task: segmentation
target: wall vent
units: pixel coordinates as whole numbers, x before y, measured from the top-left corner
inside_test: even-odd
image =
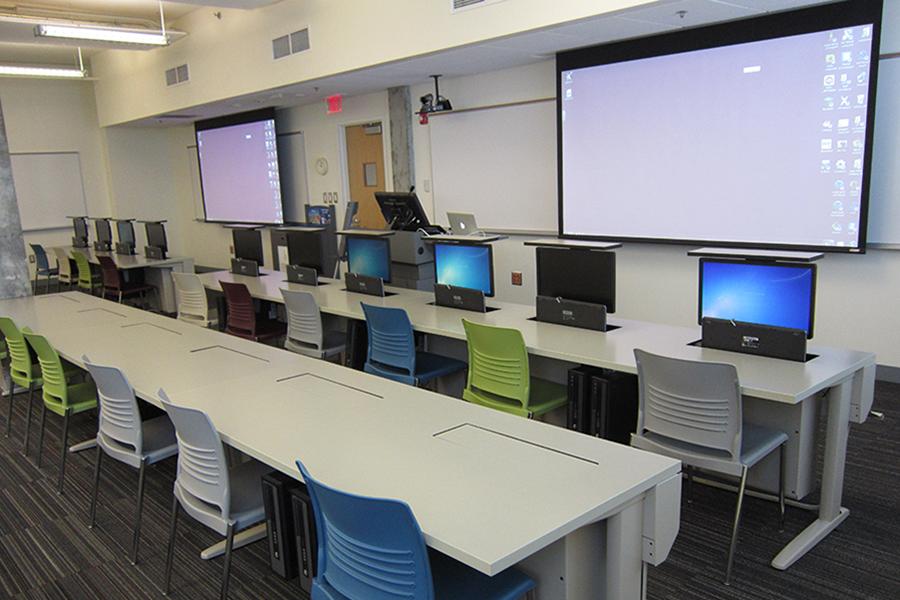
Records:
[[[272,40],[273,57],[275,60],[294,54],[308,50],[310,48],[309,31],[308,27],[277,38]]]
[[[475,8],[477,8],[503,1],[504,0],[450,0],[451,4],[451,13],[454,13]]]
[[[187,63],[167,70],[165,71],[166,86],[171,86],[187,82],[189,79],[189,72]]]

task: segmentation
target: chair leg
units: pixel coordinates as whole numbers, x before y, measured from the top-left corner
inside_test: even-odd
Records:
[[[785,515],[785,489],[786,451],[785,444],[782,444],[779,449],[779,531],[784,531]]]
[[[39,276],[37,271],[36,269],[33,284],[33,295],[37,295],[38,276]]]
[[[223,575],[220,598],[222,600],[226,600],[228,593],[230,574],[231,557],[233,548],[234,527],[233,523],[229,523],[226,535],[226,543],[224,559]]]
[[[38,444],[37,467],[39,470],[42,464],[42,459],[43,441],[45,428],[46,412],[46,405],[42,403],[40,421]]]
[[[11,434],[11,422],[13,414],[13,402],[14,390],[15,386],[10,377],[9,384],[9,390],[8,409],[6,427],[5,437],[9,438]]]
[[[734,554],[736,549],[741,515],[744,496],[748,472],[748,468],[744,465],[742,472],[734,520],[732,533],[727,562],[726,573],[724,584],[730,585]]]
[[[70,411],[66,410],[63,423],[63,430],[61,446],[61,451],[58,481],[58,494],[62,495],[64,491],[64,480],[66,461],[68,450],[67,444],[68,438],[68,433],[70,417]]]
[[[144,494],[144,486],[146,467],[147,463],[145,458],[143,458],[139,469],[135,521],[133,539],[132,557],[131,561],[132,565],[136,565],[138,560],[138,555],[140,535],[143,498]]]
[[[28,454],[30,437],[31,419],[33,407],[34,384],[32,382],[29,386],[29,392],[27,410],[25,436],[23,446],[23,453],[26,457]]]
[[[170,591],[171,576],[172,574],[176,539],[179,504],[177,497],[173,495],[172,513],[171,515],[169,540],[165,572],[163,595],[168,595]]]
[[[103,455],[103,451],[100,445],[98,443],[96,450],[96,457],[94,478],[94,482],[91,500],[89,522],[89,528],[93,529],[95,525],[96,509],[101,471],[101,467]]]
[[[685,466],[686,475],[687,479],[687,501],[689,504],[693,502],[694,490],[694,472],[693,467],[689,466]]]

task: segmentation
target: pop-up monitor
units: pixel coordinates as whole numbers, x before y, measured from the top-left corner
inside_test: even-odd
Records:
[[[156,248],[158,248],[164,252],[168,250],[166,234],[164,224],[161,222],[147,222],[145,225],[145,229],[147,240],[147,245]]]
[[[242,260],[248,260],[256,262],[260,268],[263,264],[263,249],[260,229],[252,229],[236,228],[232,230],[234,250],[236,258]]]
[[[604,305],[607,313],[615,313],[616,256],[613,252],[583,249],[537,247],[536,252],[537,276],[537,294],[541,296]]]
[[[109,219],[103,218],[99,218],[95,220],[95,226],[97,237],[97,241],[107,245],[112,243],[112,232]]]
[[[386,283],[390,282],[391,269],[390,250],[390,244],[389,239],[352,236],[348,236],[346,241],[349,269],[350,273],[380,278]]]
[[[116,225],[117,230],[118,242],[122,244],[128,244],[133,248],[135,245],[135,234],[132,221],[128,220],[117,220]]]
[[[73,245],[77,247],[86,247],[88,244],[88,230],[87,219],[84,217],[73,217],[73,228],[74,230]]]
[[[705,317],[801,330],[805,332],[807,338],[812,338],[813,334],[816,269],[815,265],[809,264],[739,261],[702,258],[700,263],[699,322]]]
[[[437,284],[480,290],[485,296],[494,297],[492,247],[487,244],[464,244],[434,243],[435,268]]]
[[[323,230],[318,229],[307,231],[288,231],[287,236],[288,261],[290,265],[314,269],[321,274],[325,270],[323,264]]]

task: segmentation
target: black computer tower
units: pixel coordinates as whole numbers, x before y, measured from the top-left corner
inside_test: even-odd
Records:
[[[586,433],[590,433],[590,394],[591,376],[602,373],[601,369],[582,365],[568,371],[567,385],[568,389],[568,401],[567,428],[571,430]]]
[[[290,490],[290,503],[292,519],[294,525],[293,534],[294,555],[297,557],[296,562],[298,569],[298,580],[301,590],[308,598],[311,594],[312,582],[316,574],[317,552],[317,546],[315,520],[312,503],[305,485],[299,484]]]
[[[347,324],[346,339],[345,366],[358,370],[363,370],[367,358],[368,342],[367,326],[364,320],[350,319]]]
[[[636,427],[638,407],[638,381],[635,375],[606,370],[593,374],[590,379],[589,390],[589,412],[587,433],[595,436],[625,444],[630,444],[630,434],[634,432]]]
[[[291,579],[297,576],[298,572],[296,553],[296,547],[294,543],[294,523],[292,517],[290,501],[290,493],[292,489],[301,484],[292,478],[280,472],[272,472],[262,477],[262,487],[267,529],[267,542],[272,570],[286,579]]]

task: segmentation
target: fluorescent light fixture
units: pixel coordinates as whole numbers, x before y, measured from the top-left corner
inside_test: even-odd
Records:
[[[95,27],[72,25],[36,25],[35,30],[35,36],[81,40],[102,41],[118,43],[127,43],[145,45],[156,45],[163,46],[169,43],[168,36],[161,32],[144,32],[120,28],[104,27]]]
[[[49,67],[14,65],[0,65],[0,76],[22,76],[41,77],[64,78],[82,78],[86,77],[85,71],[77,68],[57,67]]]

